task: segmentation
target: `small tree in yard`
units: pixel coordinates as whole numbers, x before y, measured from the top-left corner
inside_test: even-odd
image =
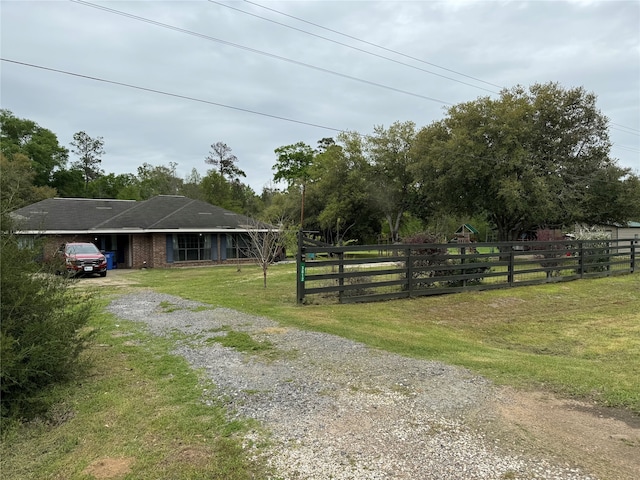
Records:
[[[249,256],[255,259],[257,264],[261,266],[263,273],[263,283],[265,289],[267,286],[267,275],[268,267],[282,256],[283,252],[282,239],[282,228],[262,223],[256,221],[247,227],[247,232],[251,241],[248,251]]]

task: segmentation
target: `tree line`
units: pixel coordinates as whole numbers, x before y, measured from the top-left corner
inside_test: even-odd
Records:
[[[333,243],[352,241],[374,243],[382,239],[395,242],[408,235],[425,230],[450,234],[462,223],[471,222],[482,231],[495,231],[497,240],[513,240],[538,228],[563,228],[577,223],[592,224],[620,223],[640,219],[640,181],[636,172],[620,167],[610,153],[607,118],[597,109],[595,95],[580,87],[566,89],[554,83],[504,89],[498,98],[483,97],[449,107],[442,119],[420,128],[410,121],[398,121],[389,126],[375,126],[372,133],[344,132],[333,138],[321,138],[315,147],[300,142],[276,148],[272,179],[283,188],[265,187],[259,196],[241,180],[247,175],[237,166],[238,159],[224,142],[215,142],[204,162],[213,167],[202,177],[195,168],[184,180],[176,176],[177,163],[155,166],[143,163],[134,174],[106,174],[99,168],[105,145],[101,137],[92,138],[82,131],[75,135],[71,147],[78,160],[67,166],[69,154],[52,132],[5,110],[1,111],[3,170],[9,172],[24,204],[48,196],[143,199],[160,194],[180,194],[263,220],[287,218],[290,224],[312,231]]]

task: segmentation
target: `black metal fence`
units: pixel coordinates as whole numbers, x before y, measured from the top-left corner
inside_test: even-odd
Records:
[[[345,246],[331,246],[299,234],[298,242],[297,267],[297,300],[299,304],[312,301],[364,302],[519,286],[636,272],[636,256],[640,246],[639,239],[601,240],[579,240],[532,242],[511,242]]]

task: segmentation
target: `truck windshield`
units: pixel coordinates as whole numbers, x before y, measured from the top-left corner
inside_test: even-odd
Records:
[[[81,245],[71,245],[67,246],[67,253],[72,254],[89,254],[100,253],[96,246],[92,244],[83,244]]]

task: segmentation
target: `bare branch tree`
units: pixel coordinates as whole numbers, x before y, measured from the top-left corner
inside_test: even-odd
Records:
[[[250,238],[251,242],[247,250],[248,256],[256,260],[256,263],[261,266],[263,273],[263,283],[265,289],[267,286],[267,273],[269,265],[285,257],[284,247],[282,240],[283,239],[282,222],[278,222],[278,226],[255,221],[248,225],[244,225]]]

